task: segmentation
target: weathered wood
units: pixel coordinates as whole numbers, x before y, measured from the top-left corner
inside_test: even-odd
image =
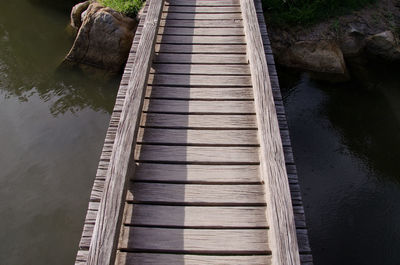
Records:
[[[268,207],[268,217],[271,230],[271,246],[273,253],[272,260],[272,264],[299,265],[300,260],[293,211],[291,202],[289,185],[285,166],[285,162],[274,101],[268,73],[268,68],[264,52],[264,48],[253,0],[240,0],[242,10],[248,49],[248,55],[251,69],[257,116],[260,143],[261,167],[260,171],[261,177],[265,182]]]
[[[206,6],[170,6],[166,5],[163,10],[163,12],[185,13],[235,13],[239,13],[242,11],[241,10],[240,6],[212,6],[214,7]]]
[[[213,129],[257,129],[256,120],[256,115],[187,115],[165,114],[160,114],[148,113],[142,116],[141,126],[154,127],[169,128],[192,129],[202,129],[206,128]]]
[[[263,185],[247,185],[243,184],[237,185],[211,184],[207,185],[191,184],[176,184],[154,183],[145,183],[135,182],[129,189],[127,196],[127,201],[137,203],[155,203],[169,205],[187,205],[210,206],[216,205],[223,206],[253,206],[257,205],[264,206],[265,204]]]
[[[219,145],[242,146],[258,146],[257,130],[191,130],[169,129],[143,128],[139,130],[137,143],[154,144],[163,144],[186,145]]]
[[[189,65],[183,64],[163,64],[153,64],[151,71],[151,73],[162,74],[175,74],[208,75],[250,75],[250,71],[248,65],[228,65],[230,64],[222,65],[198,64],[193,64]],[[252,88],[247,90],[252,91]]]
[[[125,216],[124,224],[131,226],[152,226],[176,228],[211,228],[215,229],[224,228],[268,228],[265,212],[265,206],[251,207],[232,207],[198,206],[179,206],[157,205],[133,204],[126,204],[128,211]]]
[[[245,44],[245,41],[244,36],[197,36],[177,35],[158,35],[157,38],[157,43],[162,44],[194,44],[192,45],[201,44],[208,44],[212,45],[217,44]]]
[[[122,241],[120,246],[123,251],[160,251],[165,253],[169,253],[216,254],[270,254],[270,249],[268,245],[268,230],[264,229],[225,229],[221,230],[211,229],[179,229],[157,228],[133,227],[125,227],[123,233],[129,234],[128,240]]]
[[[239,0],[173,0],[166,2],[167,7],[168,6],[174,5],[183,6],[213,6],[211,7],[220,6],[236,6],[240,5],[240,4]]]
[[[203,101],[181,100],[174,100],[152,99],[150,100],[146,99],[144,103],[143,111],[147,113],[155,113],[188,114],[255,114],[254,101],[230,101],[226,100],[220,101]]]
[[[250,184],[261,183],[261,180],[259,176],[259,165],[193,165],[171,164],[164,164],[142,163],[137,166],[137,168],[133,180],[135,181],[175,183],[192,183],[203,184],[207,183],[222,184],[241,184]]]
[[[174,63],[201,64],[247,64],[247,59],[245,55],[237,54],[229,54],[231,55],[225,54],[221,55],[209,54],[177,54],[161,53],[157,53],[154,59],[154,62],[161,63]]]
[[[182,19],[186,20],[189,19],[200,20],[221,19],[241,19],[241,13],[181,13],[170,12],[166,13],[162,13],[162,19]]]
[[[148,86],[146,93],[146,98],[167,99],[208,100],[253,100],[253,94],[251,88],[221,88],[199,87],[193,87],[189,88],[185,87],[176,87],[154,86]]]
[[[160,25],[161,26],[165,26],[167,25],[171,27],[187,27],[192,28],[196,27],[211,28],[224,28],[243,27],[241,20],[224,19],[204,20],[189,20],[191,19],[186,20],[180,19],[182,20],[176,19],[168,19],[164,20],[161,20]]]
[[[123,206],[123,199],[125,195],[126,179],[128,178],[130,161],[134,148],[138,126],[140,119],[141,108],[148,74],[153,53],[155,40],[163,4],[163,0],[150,0],[149,7],[135,62],[122,112],[121,118],[116,136],[114,148],[110,160],[110,165],[100,206],[96,221],[88,255],[88,264],[99,265],[110,264],[114,263],[116,244],[120,225]]]
[[[246,256],[234,255],[230,256],[204,255],[166,254],[143,253],[122,253],[116,265],[134,264],[147,265],[157,265],[174,264],[197,265],[222,264],[249,265],[258,265],[263,264],[267,265],[271,264],[271,256],[267,255],[260,255]]]
[[[187,28],[167,27],[160,27],[159,31],[158,32],[159,35],[178,35],[199,36],[244,36],[244,32],[243,28]]]
[[[251,76],[234,76],[220,75],[222,76],[214,75],[186,75],[164,74],[149,74],[148,84],[156,85],[179,86],[183,86],[192,87],[196,86],[209,87],[240,87],[251,86]]]
[[[160,53],[164,53],[187,54],[194,54],[198,53],[205,54],[203,53],[210,54],[246,54],[246,45],[225,45],[221,44],[211,45],[204,44],[200,45],[199,44],[195,45],[186,44],[156,44],[155,52]]]
[[[258,151],[258,147],[221,147],[199,146],[174,146],[152,145],[137,145],[136,156],[137,161],[146,162],[144,161],[151,162],[155,161],[160,162],[184,163],[221,164],[227,163],[228,164],[253,164],[259,162]]]

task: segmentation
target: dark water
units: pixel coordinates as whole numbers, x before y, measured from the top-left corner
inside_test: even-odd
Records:
[[[0,265],[35,264],[73,264],[87,206],[90,191],[118,85],[118,80],[108,82],[88,80],[77,73],[60,73],[55,70],[71,45],[71,40],[65,31],[69,15],[67,11],[73,1],[21,0],[0,0],[0,241]]]
[[[310,80],[306,74],[297,76],[289,75],[283,70],[279,72],[285,97],[285,102],[297,166],[299,172],[315,265],[400,265],[400,81],[399,72],[393,71],[387,78],[382,76],[382,82],[378,91],[366,91],[356,84],[329,85]]]

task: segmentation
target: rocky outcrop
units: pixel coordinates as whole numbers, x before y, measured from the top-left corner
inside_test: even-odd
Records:
[[[103,70],[109,73],[118,73],[122,71],[128,56],[137,23],[137,21],[111,9],[103,6],[95,2],[89,5],[85,11],[84,7],[86,2],[74,8],[75,12],[70,18],[76,27],[81,22],[78,33],[72,48],[64,60],[62,66],[77,66],[86,72],[96,72],[97,68]],[[79,22],[79,15],[81,19]]]
[[[82,24],[82,14],[85,10],[86,11],[90,4],[90,1],[84,1],[86,2],[79,3],[73,7],[71,12],[70,19],[70,26],[77,31],[78,31]]]
[[[301,41],[295,43],[277,57],[278,62],[288,67],[298,68],[323,74],[329,74],[336,75],[337,79],[342,80],[348,79],[346,67],[342,52],[337,44],[333,42],[325,41],[311,42],[313,41]]]
[[[400,64],[400,49],[398,37],[393,30],[400,27],[400,10],[396,0],[388,0],[386,1],[378,1],[377,4],[338,18],[328,20],[307,28],[296,26],[284,28],[269,27],[269,35],[277,64],[311,72],[315,78],[333,81],[346,81],[350,77],[358,77],[361,69],[366,68],[371,61],[378,60],[385,63]],[[361,74],[364,78],[369,75]]]
[[[400,61],[400,48],[397,44],[394,36],[391,31],[385,31],[371,36],[366,39],[366,49],[368,53],[372,55],[383,59],[389,61]]]

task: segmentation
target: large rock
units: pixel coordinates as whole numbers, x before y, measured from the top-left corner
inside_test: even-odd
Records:
[[[397,44],[394,36],[391,31],[385,31],[378,34],[373,35],[367,38],[366,43],[366,48],[369,53],[381,59],[389,61],[400,61],[400,48]]]
[[[86,2],[79,3],[75,5],[72,9],[70,17],[70,24],[77,32],[82,24],[82,14],[85,10],[86,11],[90,4],[90,1],[84,1]]]
[[[93,72],[94,69],[101,69],[111,73],[117,73],[122,71],[128,56],[137,23],[137,21],[125,16],[120,13],[108,8],[102,6],[98,3],[92,3],[82,15],[82,23],[72,48],[64,60],[63,66],[78,66],[83,70]]]
[[[277,57],[278,63],[288,67],[296,68],[306,70],[316,73],[331,75],[329,77],[336,77],[334,81],[343,81],[348,79],[348,76],[345,63],[342,52],[337,44],[333,42],[323,41],[299,41],[290,46],[289,48],[282,52]]]

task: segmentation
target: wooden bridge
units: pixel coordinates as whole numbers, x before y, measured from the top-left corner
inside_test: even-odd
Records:
[[[77,257],[76,264],[187,264],[191,265],[212,264],[238,264],[311,265],[312,261],[300,193],[278,81],[263,15],[260,0],[148,0],[135,37],[119,90],[96,176]]]

